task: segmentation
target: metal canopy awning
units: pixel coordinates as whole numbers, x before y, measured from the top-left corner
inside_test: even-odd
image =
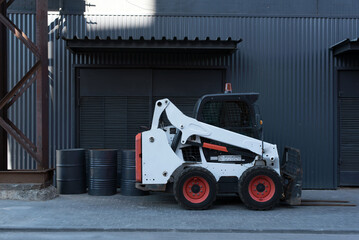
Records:
[[[179,40],[177,38],[169,39],[164,38],[160,39],[151,38],[150,40],[146,40],[143,38],[135,39],[131,38],[125,40],[120,38],[116,39],[102,39],[98,38],[94,39],[87,39],[89,38],[79,39],[75,38],[69,39],[64,38],[66,41],[66,47],[74,53],[84,53],[110,51],[125,51],[129,50],[134,51],[177,51],[175,52],[186,51],[196,52],[230,54],[234,52],[237,48],[237,44],[242,40],[233,40],[229,38],[225,40],[218,39],[214,40],[207,38],[204,40],[200,40],[197,38],[194,40],[189,40],[186,38]]]
[[[336,44],[329,48],[333,51],[334,56],[340,56],[346,54],[359,53],[359,38],[351,40],[350,39],[346,39]]]

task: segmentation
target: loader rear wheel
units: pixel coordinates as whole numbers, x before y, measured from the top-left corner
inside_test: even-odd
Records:
[[[239,194],[242,201],[247,208],[255,210],[268,210],[273,208],[279,201],[281,197],[282,193],[282,186],[281,177],[272,168],[264,166],[256,166],[248,169],[243,173],[239,181]]]
[[[191,167],[193,168],[188,168],[182,171],[182,173],[177,176],[174,181],[174,192],[175,198],[179,204],[183,207],[187,209],[196,210],[201,210],[208,209],[212,205],[216,198],[217,191],[216,180],[212,174],[208,170],[198,167]]]

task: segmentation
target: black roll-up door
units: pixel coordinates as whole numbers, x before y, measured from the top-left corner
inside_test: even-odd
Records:
[[[134,147],[134,138],[136,134],[141,131],[140,126],[149,126],[150,116],[150,110],[148,106],[151,90],[151,70],[141,69],[95,69],[80,69],[79,74],[78,92],[79,104],[79,122],[78,126],[79,130],[79,147],[88,149],[99,148],[130,149]]]
[[[339,159],[340,181],[340,186],[359,186],[359,71],[339,71],[339,113]]]
[[[80,100],[80,122],[79,126],[80,130],[80,148],[103,148],[126,149],[130,149],[134,147],[134,136],[141,131],[140,126],[149,126],[149,118],[148,97],[139,96],[141,97],[82,97]]]
[[[189,69],[185,70],[163,69],[155,69],[153,72],[153,104],[158,100],[164,98],[168,98],[186,115],[192,117],[194,106],[198,99],[200,97],[206,94],[213,93],[221,93],[224,85],[223,77],[223,71],[214,69]]]
[[[78,75],[78,130],[78,146],[82,148],[102,148],[133,149],[135,144],[135,135],[145,130],[141,126],[150,127],[152,114],[155,101],[164,97],[168,98],[181,110],[187,115],[191,116],[193,111],[194,105],[199,97],[207,93],[218,93],[222,91],[223,85],[223,70],[181,69],[88,69],[84,68],[79,70]]]

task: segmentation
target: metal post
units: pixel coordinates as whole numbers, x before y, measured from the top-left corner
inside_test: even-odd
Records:
[[[7,28],[0,22],[0,100],[7,94]],[[0,171],[7,171],[7,133],[4,129],[0,127]],[[0,3],[0,14],[6,16],[6,1]],[[0,117],[5,118],[7,117],[7,109],[0,109]]]
[[[41,66],[39,70],[38,69],[36,88],[36,131],[37,135],[36,140],[39,159],[41,164],[36,165],[38,170],[45,169],[49,169],[49,91],[48,68],[48,27],[47,20],[48,0],[36,0],[36,44],[40,54],[39,58]]]

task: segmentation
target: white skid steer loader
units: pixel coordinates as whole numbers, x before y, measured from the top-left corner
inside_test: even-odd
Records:
[[[300,155],[298,150],[286,146],[283,160],[280,162],[276,145],[263,141],[260,115],[255,103],[259,95],[255,93],[238,94],[234,93],[204,95],[195,106],[194,119],[185,115],[168,99],[163,99],[156,102],[152,123],[150,130],[137,134],[136,139],[136,188],[147,191],[172,191],[178,203],[186,209],[208,209],[215,200],[218,193],[237,193],[247,208],[257,210],[267,210],[272,208],[281,200],[291,205],[299,205],[301,200],[302,174]]]

